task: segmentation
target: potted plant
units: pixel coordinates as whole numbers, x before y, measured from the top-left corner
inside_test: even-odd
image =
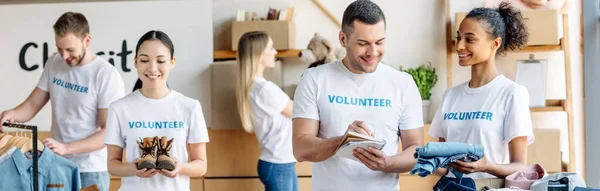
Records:
[[[428,64],[424,64],[416,68],[411,68],[405,71],[400,65],[400,71],[406,72],[412,76],[416,84],[422,99],[423,109],[423,117],[424,123],[429,123],[429,110],[431,103],[430,99],[431,97],[431,90],[437,81],[437,76],[434,68],[429,61]]]

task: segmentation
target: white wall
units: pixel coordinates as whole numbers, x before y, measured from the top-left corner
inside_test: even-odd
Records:
[[[29,4],[0,5],[0,22],[4,26],[0,33],[0,61],[0,78],[3,82],[0,85],[1,94],[0,111],[12,108],[24,101],[36,85],[42,72],[42,46],[44,42],[48,44],[49,54],[56,52],[52,26],[61,14],[67,11],[74,11],[83,13],[87,17],[90,27],[92,39],[91,48],[92,52],[106,51],[105,59],[113,59],[118,70],[124,79],[126,92],[130,93],[137,76],[136,70],[133,65],[133,57],[137,40],[146,32],[150,30],[161,30],[168,34],[174,42],[175,50],[175,55],[178,59],[175,68],[171,73],[169,81],[170,87],[186,95],[199,100],[203,106],[206,119],[210,119],[209,100],[209,74],[207,70],[209,65],[212,61],[212,30],[208,27],[212,21],[211,13],[212,1],[147,1],[143,2],[105,2],[83,3]],[[26,56],[27,65],[40,64],[39,68],[29,72],[19,68],[18,56],[22,46],[29,42],[33,42],[39,45],[37,49],[33,48],[28,49]],[[50,104],[47,104],[42,110],[30,123],[39,126],[42,131],[50,130],[51,120]],[[123,39],[127,41],[127,50],[133,52],[126,57],[128,68],[132,70],[125,73],[121,68],[121,57],[107,55],[113,50],[115,54],[120,53]]]

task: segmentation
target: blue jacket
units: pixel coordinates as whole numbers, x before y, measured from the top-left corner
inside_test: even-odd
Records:
[[[46,147],[38,160],[38,187],[40,191],[45,190],[77,191],[81,189],[80,176],[77,165],[65,158],[58,156]],[[2,180],[2,184],[0,184],[0,190],[6,190],[33,191],[33,171],[32,167],[33,161],[25,156],[19,148],[12,153],[11,158],[1,163],[0,164],[0,180]]]
[[[429,142],[427,145],[417,148],[414,156],[417,160],[417,164],[413,168],[410,173],[413,174],[417,173],[420,177],[425,177],[429,175],[439,168],[448,168],[447,163],[459,160],[466,162],[476,161],[482,158],[484,154],[484,147],[481,145],[475,145],[463,143],[451,142]],[[458,179],[462,178],[462,173],[457,172],[453,169],[449,169]]]

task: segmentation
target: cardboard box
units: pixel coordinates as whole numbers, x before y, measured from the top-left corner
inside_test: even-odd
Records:
[[[232,24],[232,50],[237,50],[239,40],[244,33],[251,31],[264,31],[269,34],[273,41],[273,45],[275,49],[280,50],[295,49],[295,24],[293,21],[277,20],[267,20],[263,21],[250,21],[238,22],[234,21]]]
[[[235,60],[232,61],[216,62],[210,65],[211,79],[211,121],[210,128],[217,129],[242,129],[241,123],[237,108],[236,91],[237,75],[236,77],[237,64]],[[275,63],[275,68],[265,70],[264,75],[265,79],[273,82],[281,87],[282,85],[282,69],[280,61]]]
[[[424,177],[420,177],[415,174],[416,175],[409,175],[408,173],[404,173],[399,175],[399,181],[400,191],[427,191],[431,190],[440,178],[439,176],[429,175],[431,176]]]
[[[562,155],[562,161],[568,163],[570,159],[569,153],[570,153],[568,132],[568,113],[564,111],[546,111],[542,112],[531,112],[531,117],[534,130],[538,128],[543,129],[560,129],[560,143]]]
[[[561,158],[560,129],[549,129],[541,128],[539,129],[533,128],[535,139],[534,143],[528,146],[528,150],[527,159],[528,166],[536,163],[542,165],[549,173],[562,171],[561,165],[562,161]]]
[[[523,17],[527,19],[525,22],[528,29],[529,35],[529,39],[527,45],[531,46],[536,45],[556,45],[560,44],[560,38],[562,38],[562,18],[560,13],[556,11],[552,10],[536,10],[534,11],[530,10],[528,11],[522,11]],[[461,22],[466,16],[467,12],[457,12],[455,15],[454,31],[451,32],[455,40],[456,34]]]

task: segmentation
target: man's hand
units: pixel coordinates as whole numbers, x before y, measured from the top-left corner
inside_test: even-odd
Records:
[[[374,171],[383,171],[388,168],[391,164],[391,162],[388,157],[384,152],[373,147],[369,147],[368,150],[359,147],[359,148],[354,149],[353,153],[354,157],[358,159],[366,166],[370,169]]]
[[[68,146],[65,144],[59,142],[54,139],[50,138],[49,138],[42,140],[42,143],[56,154],[60,156],[64,156],[64,155],[68,154]]]
[[[373,137],[374,136],[372,132],[369,129],[366,124],[362,121],[360,121],[356,120],[348,126],[348,130],[351,131],[352,131],[369,136]]]
[[[5,122],[14,123],[14,117],[16,112],[12,109],[11,110],[7,110],[1,113],[0,116],[0,133],[4,133],[2,126],[3,123]]]

